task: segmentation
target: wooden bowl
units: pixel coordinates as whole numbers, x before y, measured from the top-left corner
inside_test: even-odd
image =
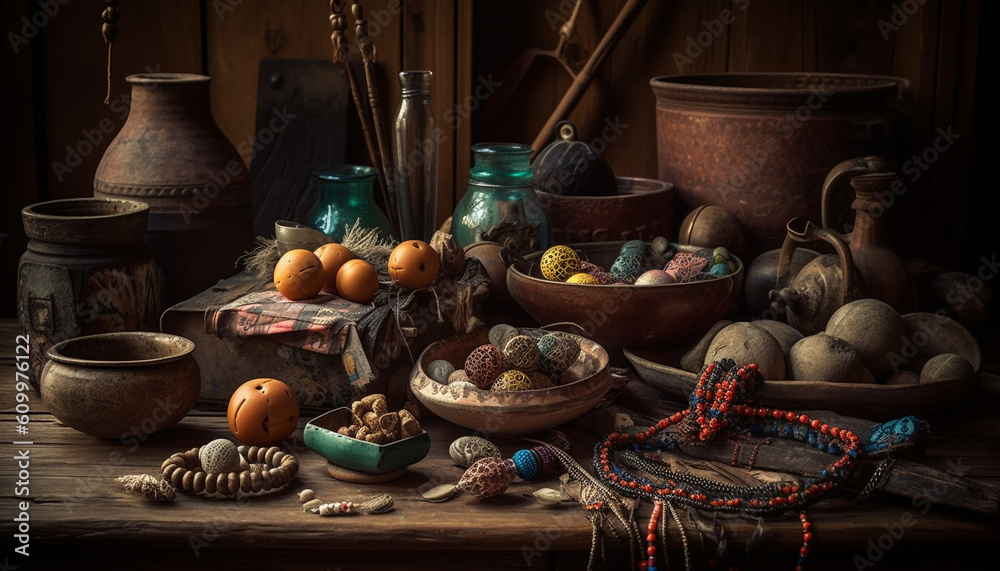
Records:
[[[397,471],[422,460],[430,450],[431,442],[428,432],[422,431],[418,434],[386,444],[376,444],[337,433],[338,428],[351,425],[351,410],[345,406],[320,415],[307,423],[303,431],[303,439],[306,446],[332,463],[348,469],[371,474],[383,474]]]
[[[744,273],[743,262],[736,258],[737,271],[727,276],[694,282],[644,286],[575,284],[548,280],[541,276],[538,263],[542,253],[536,252],[526,257],[525,261],[530,267],[512,265],[507,271],[507,288],[512,298],[534,319],[543,326],[559,323],[573,323],[579,325],[593,339],[610,352],[626,347],[651,347],[694,342],[734,308],[742,289]],[[617,257],[624,241],[570,244],[582,258],[608,269]],[[678,248],[683,252],[697,252],[698,247],[682,245]]]
[[[892,385],[865,383],[843,383],[801,380],[767,380],[758,393],[762,406],[795,411],[824,410],[875,421],[891,420],[908,415],[920,415],[947,409],[968,399],[978,387],[981,356],[979,345],[967,330],[955,321],[930,313],[912,313],[903,315],[916,349],[925,357],[943,353],[956,353],[972,363],[974,374],[959,376],[946,376],[926,383],[907,385]],[[642,380],[669,396],[686,401],[697,384],[698,375],[679,368],[677,351],[626,349],[624,354]],[[925,344],[917,331],[934,332]]]
[[[66,425],[90,435],[121,440],[140,439],[173,426],[183,418],[195,404],[201,388],[201,374],[192,354],[194,343],[183,337],[164,333],[139,331],[88,335],[60,342],[49,348],[47,354],[48,360],[40,376],[40,394],[54,416]]]
[[[602,399],[610,387],[611,379],[608,353],[593,340],[578,336],[581,346],[579,358],[563,375],[564,383],[551,388],[496,392],[452,385],[444,385],[432,379],[426,372],[428,366],[433,360],[444,359],[461,368],[468,354],[475,348],[488,342],[488,329],[482,328],[474,332],[447,338],[433,343],[423,351],[411,373],[409,387],[415,398],[435,415],[485,436],[496,437],[516,437],[528,435],[571,422],[590,410]]]

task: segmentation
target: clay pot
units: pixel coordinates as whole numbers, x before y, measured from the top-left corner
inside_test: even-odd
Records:
[[[673,195],[672,184],[656,179],[632,177],[616,177],[617,190],[615,194],[600,196],[581,196],[553,194],[536,190],[548,218],[550,237],[549,244],[564,244],[638,239],[650,241],[659,236],[672,238],[673,226]]]
[[[54,416],[66,425],[90,435],[121,440],[125,444],[144,441],[148,436],[173,426],[187,414],[196,402],[201,386],[200,370],[193,356],[194,343],[183,337],[157,332],[119,332],[80,337],[55,344],[47,351],[48,361],[42,372],[40,383],[43,400]]]
[[[737,73],[655,77],[650,82],[656,101],[658,178],[674,183],[678,212],[688,212],[705,203],[723,207],[743,223],[747,236],[747,259],[781,246],[785,235],[785,224],[791,219],[820,220],[820,195],[825,175],[838,163],[849,158],[870,154],[893,158],[895,148],[892,106],[906,87],[905,80],[894,77],[836,74],[778,73]]]
[[[150,208],[147,241],[165,275],[165,304],[169,306],[189,298],[237,272],[237,260],[254,246],[253,213],[249,172],[235,148],[218,127],[210,113],[209,77],[191,74],[149,73],[128,76],[127,80],[132,86],[132,104],[127,120],[102,157],[95,175],[94,196],[100,198],[128,198],[146,202]]]
[[[26,206],[22,211],[24,229],[29,241],[18,265],[17,286],[18,317],[21,328],[30,338],[31,354],[29,380],[37,390],[39,376],[46,361],[45,352],[55,343],[83,335],[135,330],[158,331],[161,306],[161,288],[159,271],[152,255],[143,242],[149,215],[149,205],[136,201],[83,198],[49,201]]]

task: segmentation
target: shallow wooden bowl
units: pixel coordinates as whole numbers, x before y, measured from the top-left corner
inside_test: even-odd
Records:
[[[447,338],[433,343],[424,350],[411,373],[409,385],[414,397],[435,415],[485,436],[494,437],[516,437],[528,435],[571,422],[590,410],[602,399],[610,387],[611,379],[608,354],[598,343],[580,336],[581,349],[577,360],[564,374],[564,383],[551,388],[496,392],[441,384],[431,378],[426,372],[428,366],[433,360],[444,359],[461,368],[468,354],[475,348],[488,342],[488,330],[483,328],[474,332]]]
[[[514,264],[507,271],[507,288],[512,298],[534,319],[543,326],[559,323],[573,323],[582,327],[588,335],[610,352],[626,347],[649,347],[694,342],[734,308],[742,289],[744,273],[743,262],[736,258],[736,272],[726,276],[695,282],[645,286],[576,284],[548,280],[541,276],[538,263],[542,253],[538,252],[525,257],[526,265]],[[584,259],[608,269],[617,257],[624,241],[569,244]],[[693,252],[702,248],[681,245],[680,252]]]
[[[979,345],[971,334],[954,320],[943,320],[933,313],[910,313],[902,316],[910,331],[910,338],[925,357],[945,353],[955,353],[969,360],[974,370],[973,374],[961,376],[945,376],[926,383],[907,385],[892,385],[865,383],[841,383],[801,380],[767,380],[758,393],[762,406],[794,411],[809,410],[824,410],[871,420],[889,420],[908,415],[920,415],[948,409],[968,399],[978,387],[981,356]],[[642,380],[672,397],[686,401],[696,386],[698,375],[679,368],[677,350],[667,351],[651,349],[624,349],[624,354]],[[933,333],[928,342],[923,342],[918,330]]]

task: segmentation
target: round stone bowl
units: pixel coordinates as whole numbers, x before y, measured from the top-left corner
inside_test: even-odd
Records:
[[[656,179],[633,177],[616,177],[617,188],[614,194],[602,196],[577,196],[557,195],[535,190],[547,214],[550,236],[549,244],[564,244],[641,239],[649,241],[659,236],[670,238],[673,234],[673,184]]]
[[[524,261],[510,266],[507,273],[507,288],[512,298],[542,327],[557,323],[574,323],[616,358],[625,347],[655,347],[678,344],[693,343],[735,307],[742,289],[744,273],[744,264],[736,256],[736,270],[727,276],[692,282],[657,285],[614,285],[578,284],[547,280],[541,275],[538,264],[542,251],[525,256]],[[617,257],[624,241],[570,244],[581,258],[608,269]],[[701,249],[693,246],[678,245],[679,252],[693,252]]]
[[[482,328],[474,332],[446,338],[433,343],[422,352],[411,372],[409,386],[414,397],[432,413],[457,425],[470,429],[483,436],[500,438],[525,436],[572,422],[593,408],[604,396],[610,388],[611,378],[608,354],[601,346],[592,340],[576,335],[582,346],[577,360],[564,374],[562,384],[550,388],[495,392],[456,385],[441,384],[430,377],[426,371],[432,361],[444,359],[461,369],[466,358],[473,349],[488,342],[488,328]]]
[[[64,424],[89,435],[122,440],[133,438],[141,439],[175,425],[190,411],[199,396],[201,385],[200,370],[192,354],[194,343],[184,337],[156,332],[117,332],[84,336],[60,342],[47,350],[48,361],[42,371],[40,382],[40,394],[53,415]]]

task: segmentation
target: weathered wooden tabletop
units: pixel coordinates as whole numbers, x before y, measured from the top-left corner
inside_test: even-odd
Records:
[[[559,488],[559,481],[515,481],[503,495],[483,502],[465,494],[444,503],[424,502],[420,494],[436,484],[457,482],[463,471],[448,456],[449,442],[469,431],[426,415],[422,423],[433,439],[431,453],[396,480],[378,484],[347,484],[329,476],[324,459],[304,446],[301,429],[312,416],[302,415],[299,429],[284,444],[301,462],[297,479],[286,490],[247,500],[208,499],[182,494],[169,504],[153,506],[123,492],[114,478],[139,473],[157,475],[165,458],[220,437],[231,437],[224,413],[196,408],[175,427],[141,440],[118,441],[94,438],[58,423],[35,392],[27,392],[30,421],[19,435],[14,344],[19,331],[15,320],[0,320],[0,446],[0,513],[4,522],[0,568],[32,568],[66,562],[104,568],[385,569],[585,569],[594,529],[579,504],[544,507],[530,493],[542,487]],[[936,497],[933,487],[904,497],[884,494],[863,504],[832,497],[808,508],[815,532],[808,569],[914,569],[969,568],[1000,535],[999,518],[919,500]],[[1000,487],[1000,388],[996,376],[986,374],[982,389],[963,408],[930,416],[931,439],[920,463]],[[763,541],[754,549],[753,569],[793,569],[802,538],[799,520],[792,515],[765,519]],[[296,492],[309,487],[324,501],[362,501],[377,494],[391,494],[396,509],[387,514],[323,517],[303,512]],[[593,422],[563,427],[574,443],[574,455],[587,466],[599,435]],[[731,552],[744,546],[759,522],[747,517],[719,517]],[[690,520],[683,522],[693,567],[704,566],[709,559]],[[683,566],[682,535],[675,528],[670,535],[672,569]],[[521,440],[497,441],[505,457],[530,444]],[[642,407],[626,389],[616,405]],[[608,568],[619,569],[620,553],[608,552]],[[649,506],[641,505],[636,519],[644,530]],[[18,529],[27,530],[27,544],[23,544]]]

